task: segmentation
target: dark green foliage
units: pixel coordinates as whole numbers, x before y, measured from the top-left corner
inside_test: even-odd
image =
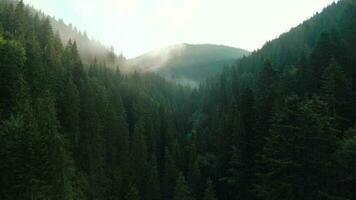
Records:
[[[190,190],[187,185],[186,181],[183,175],[180,173],[177,179],[175,188],[174,193],[174,200],[194,200],[194,198],[193,198]]]
[[[138,191],[135,185],[131,185],[128,192],[125,197],[125,200],[137,200],[141,199],[139,197]]]
[[[324,199],[328,192],[328,187],[332,177],[330,177],[332,158],[332,154],[337,150],[337,137],[340,133],[333,128],[331,117],[329,117],[326,104],[318,99],[314,99],[300,102],[298,98],[294,97],[288,97],[281,110],[275,115],[265,147],[259,157],[258,161],[260,168],[258,175],[260,179],[256,186],[256,190],[257,196],[261,199]]]
[[[340,147],[335,155],[337,162],[337,171],[339,172],[337,178],[339,187],[343,189],[339,190],[341,191],[337,191],[337,195],[346,199],[356,199],[355,189],[356,173],[355,169],[356,161],[356,132],[355,128],[352,128],[345,133],[345,139],[341,143]]]
[[[204,195],[203,200],[217,200],[217,199],[214,188],[213,183],[209,178],[206,185],[206,187]]]
[[[349,112],[348,109],[351,106],[348,100],[350,97],[350,92],[351,90],[349,82],[346,77],[342,69],[335,61],[331,61],[331,63],[324,71],[322,75],[322,82],[320,94],[322,99],[329,105],[330,111],[333,117],[337,119],[339,124],[343,127],[351,126],[348,121],[347,116]]]
[[[23,69],[26,58],[24,49],[22,48],[20,44],[14,41],[7,41],[1,38],[0,39],[0,77],[1,75],[0,83],[0,111],[2,114],[2,116],[8,117],[10,114],[14,101],[15,101],[14,96],[14,90],[15,92],[14,84],[17,80],[18,76]]]
[[[124,64],[124,58],[115,56],[112,50],[94,56],[91,47],[95,45],[83,34],[27,7],[21,2],[1,1],[0,9],[0,200],[30,199],[107,200],[121,199],[132,200],[143,199],[147,200],[240,199],[250,200],[263,199],[355,199],[356,176],[355,172],[356,72],[354,66],[356,58],[355,50],[356,10],[354,0],[341,0],[279,38],[267,43],[263,48],[240,60],[233,66],[224,68],[220,76],[212,77],[195,90],[175,85],[154,74],[121,74],[120,69]],[[61,41],[65,36],[53,33],[53,29],[69,31],[77,40]]]
[[[64,48],[62,42],[53,32],[49,19],[40,15],[35,15],[21,1],[17,4],[1,2],[0,23],[4,30],[4,38],[0,38],[0,73],[1,77],[0,96],[0,131],[1,139],[0,158],[1,164],[0,199],[155,199],[160,199],[163,193],[161,187],[163,170],[167,172],[167,181],[172,180],[169,195],[172,196],[176,175],[177,177],[176,156],[162,160],[166,148],[172,150],[181,148],[174,133],[178,120],[176,116],[183,118],[179,123],[188,124],[186,114],[179,110],[190,93],[189,89],[170,84],[155,75],[122,76],[117,68],[114,70],[96,62],[89,67],[82,62],[76,41],[69,41]],[[160,121],[157,111],[163,108],[166,121]],[[115,58],[112,54],[107,61],[113,64]],[[167,170],[160,168],[167,165]],[[161,138],[166,138],[163,144]],[[175,155],[180,154],[174,150]],[[133,182],[131,186],[126,183]]]

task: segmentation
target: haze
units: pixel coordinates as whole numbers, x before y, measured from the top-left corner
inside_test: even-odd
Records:
[[[272,0],[266,1],[260,0],[144,0],[30,0],[25,0],[25,2],[57,18],[61,18],[67,23],[71,23],[79,29],[87,32],[89,36],[99,40],[106,45],[113,45],[117,53],[122,53],[129,58],[137,56],[143,53],[169,45],[183,43],[191,43],[195,44],[204,43],[221,44],[241,48],[252,51],[259,48],[267,41],[292,28],[333,2],[334,0]]]

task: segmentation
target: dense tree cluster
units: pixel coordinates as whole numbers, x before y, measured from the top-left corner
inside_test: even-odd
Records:
[[[199,98],[194,115],[193,132],[199,139],[194,142],[202,160],[210,159],[209,165],[200,164],[200,168],[206,170],[205,177],[210,176],[216,185],[218,199],[251,199],[255,200],[300,199],[355,199],[356,190],[355,186],[356,180],[354,174],[350,169],[354,167],[353,161],[356,155],[353,147],[356,135],[354,134],[355,120],[356,78],[355,59],[356,3],[352,0],[343,0],[331,5],[322,12],[279,38],[266,44],[262,49],[238,61],[235,66],[226,69],[220,77],[207,81],[195,95]]]
[[[108,67],[94,58],[88,65],[81,59],[76,40],[70,40],[64,45],[58,34],[54,34],[49,18],[37,16],[21,2],[15,4],[0,2],[0,199],[8,200],[25,199],[69,199],[109,200],[113,199],[136,200],[214,200],[218,199],[275,200],[295,199],[299,200],[356,199],[356,39],[356,3],[352,0],[343,0],[328,7],[324,11],[277,39],[266,44],[262,49],[243,59],[217,77],[209,79],[196,90],[175,85],[153,74],[141,74],[123,75],[118,68]]]
[[[179,160],[185,160],[185,137],[177,134],[187,132],[189,125],[189,104],[184,103],[189,101],[190,89],[172,84],[155,75],[141,75],[137,74],[126,76],[121,74],[119,68],[106,67],[105,63],[94,60],[90,65],[82,64],[76,41],[70,40],[64,46],[58,34],[54,34],[49,19],[34,13],[21,2],[16,4],[0,2],[0,122],[0,199],[129,199],[161,199],[173,196],[178,173],[184,169],[185,164],[181,166]]]

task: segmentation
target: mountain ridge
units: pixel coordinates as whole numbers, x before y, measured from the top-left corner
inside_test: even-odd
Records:
[[[158,73],[166,78],[180,82],[194,82],[197,84],[212,75],[218,74],[222,69],[224,65],[230,65],[239,59],[250,54],[249,51],[239,48],[216,44],[196,44],[183,43],[175,45],[168,46],[157,50],[151,51],[134,58],[128,60],[128,67],[123,71],[132,72],[154,72]]]

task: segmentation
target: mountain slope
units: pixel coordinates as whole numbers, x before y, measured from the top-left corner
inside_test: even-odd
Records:
[[[71,24],[67,24],[61,19],[57,19],[53,17],[50,17],[50,21],[52,25],[55,32],[59,33],[60,37],[61,37],[62,41],[66,42],[70,40],[76,41],[82,60],[87,64],[91,63],[95,59],[101,63],[105,62],[106,65],[111,66],[115,66],[119,65],[120,66],[124,65],[126,59],[121,55],[117,56],[114,51],[113,47],[108,47],[104,45],[100,42],[92,38],[89,38],[86,32],[81,32]]]
[[[356,0],[342,0],[326,8],[320,13],[272,41],[267,43],[264,47],[238,62],[233,68],[225,70],[221,75],[201,86],[199,92],[192,99],[197,102],[198,108],[194,116],[194,130],[197,134],[198,141],[204,144],[196,151],[202,151],[211,146],[209,154],[218,158],[214,166],[217,173],[215,176],[217,180],[229,180],[216,182],[219,199],[355,199],[355,174],[348,169],[355,169],[355,157],[356,132],[354,128],[356,119]],[[205,135],[207,143],[202,142],[201,135]]]
[[[62,41],[63,45],[67,44],[70,39],[73,43],[75,41],[79,51],[82,60],[84,64],[89,64],[96,60],[96,62],[105,64],[106,66],[111,67],[121,66],[125,65],[126,58],[122,55],[116,55],[114,51],[113,47],[109,47],[104,45],[99,41],[92,38],[88,37],[87,33],[79,30],[71,24],[66,24],[62,19],[47,15],[47,14],[42,12],[42,11],[30,6],[31,5],[26,5],[27,15],[29,14],[38,16],[39,19],[44,19],[48,20],[54,33],[59,35]],[[2,3],[12,5],[13,9],[19,2],[19,0],[2,0]]]
[[[229,65],[233,63],[238,59],[241,58],[245,55],[249,55],[248,51],[236,48],[226,46],[205,44],[199,45],[185,44],[181,44],[164,48],[160,50],[150,52],[136,58],[129,60],[131,66],[126,70],[131,71],[157,72],[167,78],[182,82],[191,83],[197,83],[203,81],[209,76],[217,74],[221,72],[224,65]]]
[[[347,29],[348,25],[345,23],[351,23],[354,14],[352,10],[350,10],[350,6],[355,6],[356,1],[352,0],[341,0],[332,4],[324,9],[321,13],[317,13],[312,17],[289,31],[280,35],[279,37],[268,42],[260,49],[252,53],[251,56],[247,57],[240,62],[240,67],[242,67],[244,71],[253,72],[259,72],[263,65],[265,59],[270,59],[277,67],[297,65],[301,56],[308,56],[315,47],[322,33],[327,33],[336,38],[346,32],[351,32]],[[347,43],[344,41],[337,41],[341,43]],[[345,47],[351,44],[343,44]],[[349,48],[353,47],[346,47]]]

